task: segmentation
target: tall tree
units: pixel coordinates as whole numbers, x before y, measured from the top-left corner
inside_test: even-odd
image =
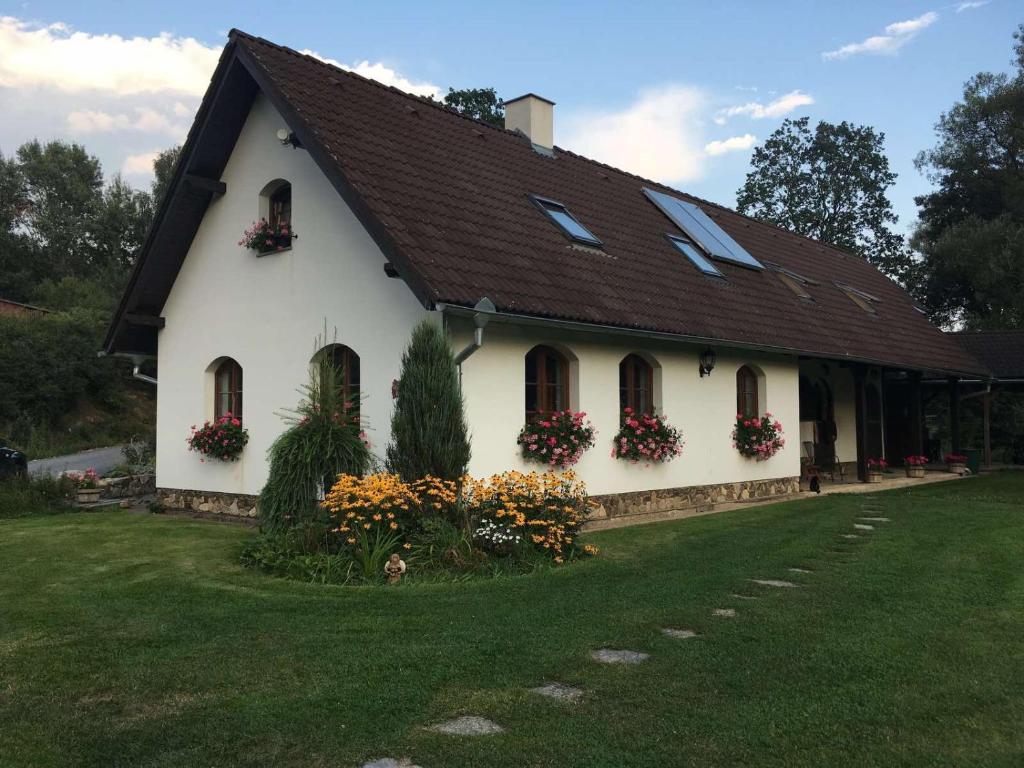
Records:
[[[884,135],[867,126],[856,126],[847,122],[836,124],[821,121],[812,131],[807,117],[786,121],[753,153],[751,169],[737,195],[738,211],[789,230],[839,247],[861,256],[893,277],[904,278],[910,265],[910,257],[902,237],[890,228],[898,222],[886,193],[896,180],[884,152]]]
[[[1014,33],[1014,73],[979,73],[965,83],[962,99],[941,116],[936,126],[938,144],[917,156],[916,165],[936,186],[934,192],[918,197],[919,221],[911,242],[921,255],[916,271],[915,291],[936,321],[973,327],[1024,327],[1024,24]]]
[[[498,127],[504,127],[504,102],[497,94],[494,88],[463,89],[457,90],[449,87],[449,92],[444,98],[445,105],[456,110],[464,115],[487,122]]]
[[[182,146],[176,145],[159,153],[154,162],[154,179],[151,190],[154,208],[159,206],[170,184],[175,168],[180,157]]]
[[[31,254],[30,243],[20,224],[28,204],[23,176],[20,167],[15,158],[5,158],[0,152],[0,297],[23,301],[28,301],[32,285],[39,279]]]

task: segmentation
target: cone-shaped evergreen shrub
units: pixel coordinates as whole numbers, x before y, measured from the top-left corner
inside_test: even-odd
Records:
[[[470,457],[470,446],[457,367],[450,347],[442,330],[429,320],[424,320],[414,329],[409,346],[404,353],[391,427],[391,442],[387,449],[387,465],[389,470],[410,482],[429,475],[458,482],[466,472]]]
[[[269,448],[269,478],[260,495],[259,512],[265,529],[276,532],[298,525],[325,520],[327,516],[319,507],[318,495],[331,489],[338,474],[364,475],[372,465],[373,457],[365,441],[364,428],[360,421],[358,393],[346,398],[343,383],[343,372],[335,367],[329,355],[322,355],[311,373],[310,383],[303,388],[304,397],[297,408],[283,416],[291,425]]]

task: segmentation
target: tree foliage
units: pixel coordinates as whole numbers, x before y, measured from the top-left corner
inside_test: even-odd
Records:
[[[822,121],[812,130],[807,117],[784,122],[754,153],[745,183],[737,192],[737,205],[740,212],[789,230],[839,247],[863,257],[890,276],[903,279],[911,262],[902,237],[891,229],[898,222],[886,193],[896,180],[884,152],[884,135],[867,126],[858,126],[845,122],[834,124]]]
[[[1024,24],[1015,31],[1014,73],[979,73],[965,83],[962,99],[941,116],[936,126],[938,144],[918,156],[916,164],[936,186],[935,190],[918,198],[919,220],[911,243],[920,253],[915,291],[934,319],[943,323],[962,323],[969,327],[1024,327]]]
[[[497,94],[495,88],[457,89],[449,88],[449,92],[444,97],[444,105],[454,109],[462,114],[491,124],[500,127],[504,127],[504,102]]]
[[[429,476],[460,482],[467,469],[470,457],[470,447],[458,370],[450,347],[442,329],[425,319],[413,331],[410,343],[404,353],[391,425],[391,443],[387,448],[387,469],[409,482]]]

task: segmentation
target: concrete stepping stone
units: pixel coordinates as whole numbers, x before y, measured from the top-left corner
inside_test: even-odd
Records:
[[[531,692],[540,695],[555,699],[571,701],[578,701],[584,694],[584,690],[576,687],[561,683],[552,683],[530,689]]]
[[[858,534],[842,534],[842,537],[846,539],[859,539],[862,537]]]
[[[730,618],[736,616],[736,610],[731,608],[717,608],[712,611],[713,616]]]
[[[856,529],[866,531],[871,531],[876,530],[874,526],[870,524],[860,523],[854,523],[853,526]]]
[[[809,574],[814,572],[810,569],[798,567],[791,567],[787,569],[791,572],[796,573]]]
[[[688,629],[664,628],[661,631],[663,635],[676,639],[688,639],[696,637],[698,635],[695,631]]]
[[[872,517],[862,517],[858,518],[859,520],[873,522],[890,522],[890,518],[878,516]]]
[[[363,765],[362,768],[421,768],[406,758],[397,759],[387,757],[378,759]]]
[[[733,598],[744,600],[756,600],[761,598],[754,595],[750,595],[734,593],[732,595]]]
[[[430,726],[428,730],[449,735],[470,736],[490,735],[505,731],[501,726],[485,718],[477,716],[463,716],[452,720]]]
[[[800,585],[790,581],[775,579],[750,579],[751,582],[762,586],[766,586],[776,588],[794,588]]]
[[[642,652],[627,650],[599,649],[591,652],[591,658],[602,663],[615,664],[638,664],[648,659],[650,655]]]

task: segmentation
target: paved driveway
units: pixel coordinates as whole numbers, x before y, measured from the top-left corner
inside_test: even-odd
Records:
[[[28,467],[30,474],[46,474],[54,476],[65,470],[72,470],[81,471],[93,468],[101,475],[119,465],[124,461],[121,451],[122,445],[87,450],[78,453],[44,459],[30,461]]]

